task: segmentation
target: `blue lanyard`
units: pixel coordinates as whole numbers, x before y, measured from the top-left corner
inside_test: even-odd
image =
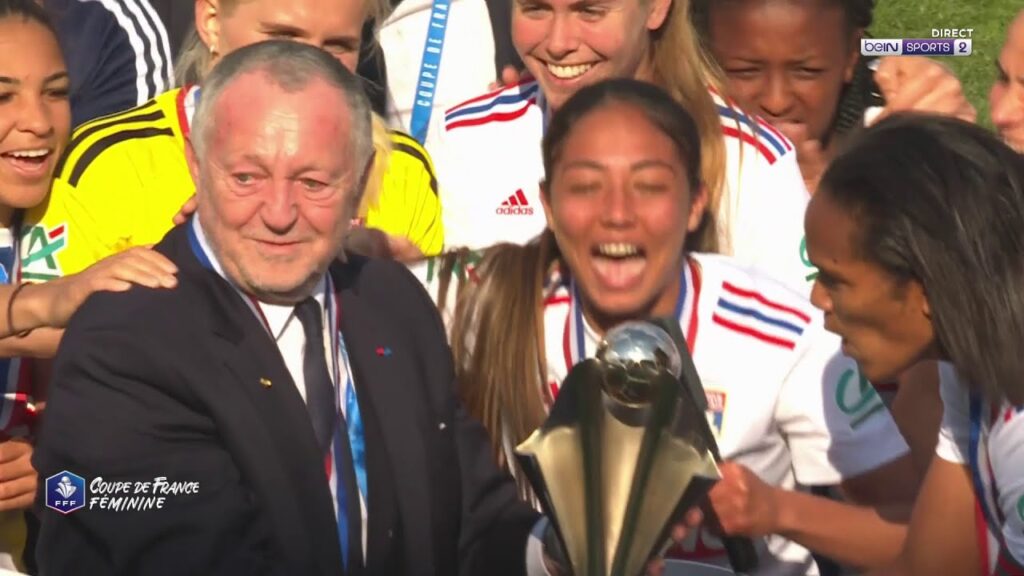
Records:
[[[430,122],[437,85],[449,12],[450,0],[433,0],[429,23],[414,100],[410,128],[413,137],[421,144],[425,142]]]
[[[340,327],[341,323],[341,306],[333,290],[329,290],[326,299],[330,333],[335,337],[331,348],[337,351],[333,356],[334,381],[340,383],[341,379],[338,359],[340,358],[345,370],[344,387],[343,391],[336,388],[336,406],[341,406],[341,394],[344,393],[346,432],[346,437],[342,437],[340,427],[336,428],[333,455],[335,486],[335,495],[338,506],[337,522],[339,541],[342,552],[343,566],[348,567],[350,559],[348,525],[349,513],[362,514],[360,503],[356,501],[351,510],[344,490],[341,443],[348,439],[359,494],[363,501],[367,501],[367,489],[364,429],[353,380],[353,372],[350,360]],[[358,538],[361,544],[361,533]]]
[[[336,352],[333,356],[333,376],[336,383],[340,381],[339,356],[344,364],[346,371],[344,394],[347,430],[346,434],[351,450],[354,470],[360,495],[366,501],[367,494],[365,433],[352,376],[352,368],[340,328],[340,305],[334,294],[328,277],[327,294],[325,300],[330,333],[332,337],[332,347]],[[338,505],[337,527],[344,565],[348,567],[348,518],[349,508],[342,479],[341,444],[344,440],[340,426],[335,430],[333,446],[333,463],[336,488],[335,493]],[[202,266],[219,274],[219,270],[213,263],[213,259],[197,231],[198,221],[194,218],[187,224],[190,247]],[[269,332],[269,326],[253,299],[245,295],[246,303]],[[336,385],[336,406],[340,406],[340,391]],[[358,501],[354,506],[353,513],[362,514]]]
[[[982,424],[982,402],[979,395],[974,392],[970,392],[970,424],[969,447],[969,458],[973,484],[980,507],[990,531],[998,535],[1000,524],[995,521],[987,504],[988,501],[985,486],[982,479],[981,460],[980,456]]]
[[[339,328],[335,333],[338,335],[338,352],[346,368],[345,389],[345,399],[347,432],[358,489],[363,500],[367,501],[367,486],[365,456],[365,434],[352,377],[352,370],[347,351]],[[348,513],[350,513],[342,479],[343,469],[341,465],[343,455],[341,448],[343,440],[339,426],[335,432],[333,456],[335,480],[335,494],[338,505],[337,527],[339,540],[342,551],[343,564],[347,570],[349,555]],[[352,512],[362,514],[358,501]],[[335,375],[339,374],[335,366]],[[340,314],[333,317],[340,319]]]

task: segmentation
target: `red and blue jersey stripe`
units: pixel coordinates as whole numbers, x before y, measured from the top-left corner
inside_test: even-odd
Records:
[[[718,108],[719,114],[723,119],[738,123],[741,127],[728,126],[723,121],[723,128],[727,135],[736,136],[758,148],[771,163],[791,149],[792,145],[778,130],[760,118],[753,118],[736,109],[719,104]]]
[[[493,122],[505,122],[514,120],[524,115],[530,106],[537,103],[539,87],[536,82],[529,80],[510,88],[506,88],[477,97],[460,104],[448,110],[445,116],[446,129],[450,130],[461,127],[478,125]]]
[[[807,312],[767,297],[755,290],[737,286],[729,282],[723,282],[723,292],[719,298],[712,316],[712,321],[727,330],[750,337],[769,345],[790,349],[795,348],[797,340],[803,333],[812,320]]]

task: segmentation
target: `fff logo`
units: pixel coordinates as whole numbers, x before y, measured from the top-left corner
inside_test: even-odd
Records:
[[[45,483],[46,495],[46,506],[63,514],[68,514],[81,508],[85,505],[86,495],[86,484],[84,478],[73,473],[65,470],[47,478]]]

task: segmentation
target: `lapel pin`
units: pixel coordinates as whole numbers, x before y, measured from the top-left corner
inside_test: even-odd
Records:
[[[260,385],[264,387],[265,388],[270,388],[272,385],[272,381],[266,378],[260,378],[259,381]]]
[[[376,354],[381,357],[390,357],[393,351],[388,347],[376,347]]]

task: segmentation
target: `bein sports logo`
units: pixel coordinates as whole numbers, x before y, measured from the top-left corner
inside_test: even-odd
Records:
[[[84,507],[86,499],[86,484],[84,478],[66,470],[47,478],[45,483],[46,495],[46,506],[62,514],[68,514]]]
[[[533,215],[534,209],[530,205],[522,189],[518,189],[515,193],[509,196],[494,212],[499,215]]]

